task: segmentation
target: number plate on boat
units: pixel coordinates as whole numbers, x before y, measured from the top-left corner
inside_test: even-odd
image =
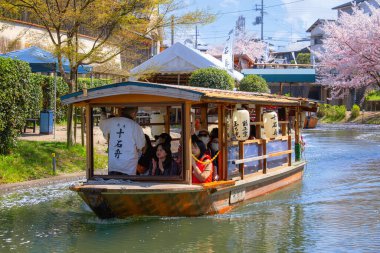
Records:
[[[232,190],[230,196],[230,204],[236,203],[244,200],[245,196],[245,189],[239,189],[235,190]]]

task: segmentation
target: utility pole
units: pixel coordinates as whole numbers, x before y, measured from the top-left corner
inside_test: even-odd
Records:
[[[264,0],[261,0],[261,5],[256,4],[256,8],[255,11],[260,11],[261,17],[257,17],[256,18],[256,22],[253,24],[255,25],[259,24],[258,19],[260,18],[261,30],[261,39],[263,42],[264,38]]]
[[[261,0],[261,39],[263,42],[264,38],[263,30],[264,22],[264,5],[263,1],[265,0]]]
[[[174,15],[172,15],[171,18],[171,45],[175,44],[174,43]]]

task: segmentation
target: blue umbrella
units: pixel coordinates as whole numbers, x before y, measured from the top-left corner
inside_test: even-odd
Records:
[[[6,57],[14,59],[22,60],[23,61],[28,62],[31,68],[32,72],[59,72],[58,66],[58,62],[57,58],[53,54],[38,47],[34,46],[29,48],[24,49],[10,52],[5,54],[0,54],[1,57]],[[78,74],[84,74],[92,72],[92,67],[87,65],[80,65],[78,69]],[[67,58],[63,58],[63,67],[65,72],[67,73],[70,71],[69,62]]]

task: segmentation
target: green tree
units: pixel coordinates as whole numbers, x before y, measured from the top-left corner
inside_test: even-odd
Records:
[[[241,91],[256,92],[269,93],[270,90],[269,89],[266,80],[261,77],[257,75],[246,75],[241,81],[239,86],[239,90]]]
[[[232,90],[234,87],[234,80],[225,70],[214,68],[210,68],[198,69],[192,73],[189,79],[189,82],[191,86],[210,88],[220,89],[225,90]]]
[[[299,53],[296,58],[297,62],[297,64],[311,64],[310,57],[311,59],[311,57],[310,53]]]
[[[102,64],[107,63],[122,52],[129,55],[138,51],[137,45],[145,43],[148,36],[159,39],[161,29],[168,25],[204,23],[212,21],[215,17],[202,11],[197,10],[185,13],[170,20],[169,14],[181,7],[180,1],[174,0],[61,0],[0,0],[0,6],[3,10],[2,14],[11,13],[15,15],[27,14],[30,19],[43,26],[46,31],[52,45],[51,51],[57,56],[60,74],[69,88],[69,93],[75,92],[77,86],[76,79],[78,68],[84,64]],[[70,147],[73,142],[72,128],[73,112],[73,107],[71,104],[68,108],[67,125],[67,143]],[[92,45],[84,47],[79,38],[84,33],[93,37]],[[70,72],[66,73],[63,67],[63,56],[69,60]]]
[[[0,58],[0,138],[0,154],[8,154],[15,145],[17,137],[25,124],[25,120],[30,112],[29,109],[32,105],[34,100],[33,97],[33,90],[29,82],[29,79],[31,71],[29,65],[26,63],[18,60],[14,60],[7,58]]]

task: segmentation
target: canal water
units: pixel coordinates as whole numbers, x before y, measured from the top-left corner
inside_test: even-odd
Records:
[[[276,192],[258,198],[238,207],[228,214],[193,218],[137,218],[125,220],[99,220],[83,203],[77,195],[67,190],[68,184],[58,185],[13,193],[0,197],[0,252],[184,252],[380,252],[380,130],[379,126],[345,125],[327,126],[302,133],[307,146],[304,155],[309,162],[302,181]]]

